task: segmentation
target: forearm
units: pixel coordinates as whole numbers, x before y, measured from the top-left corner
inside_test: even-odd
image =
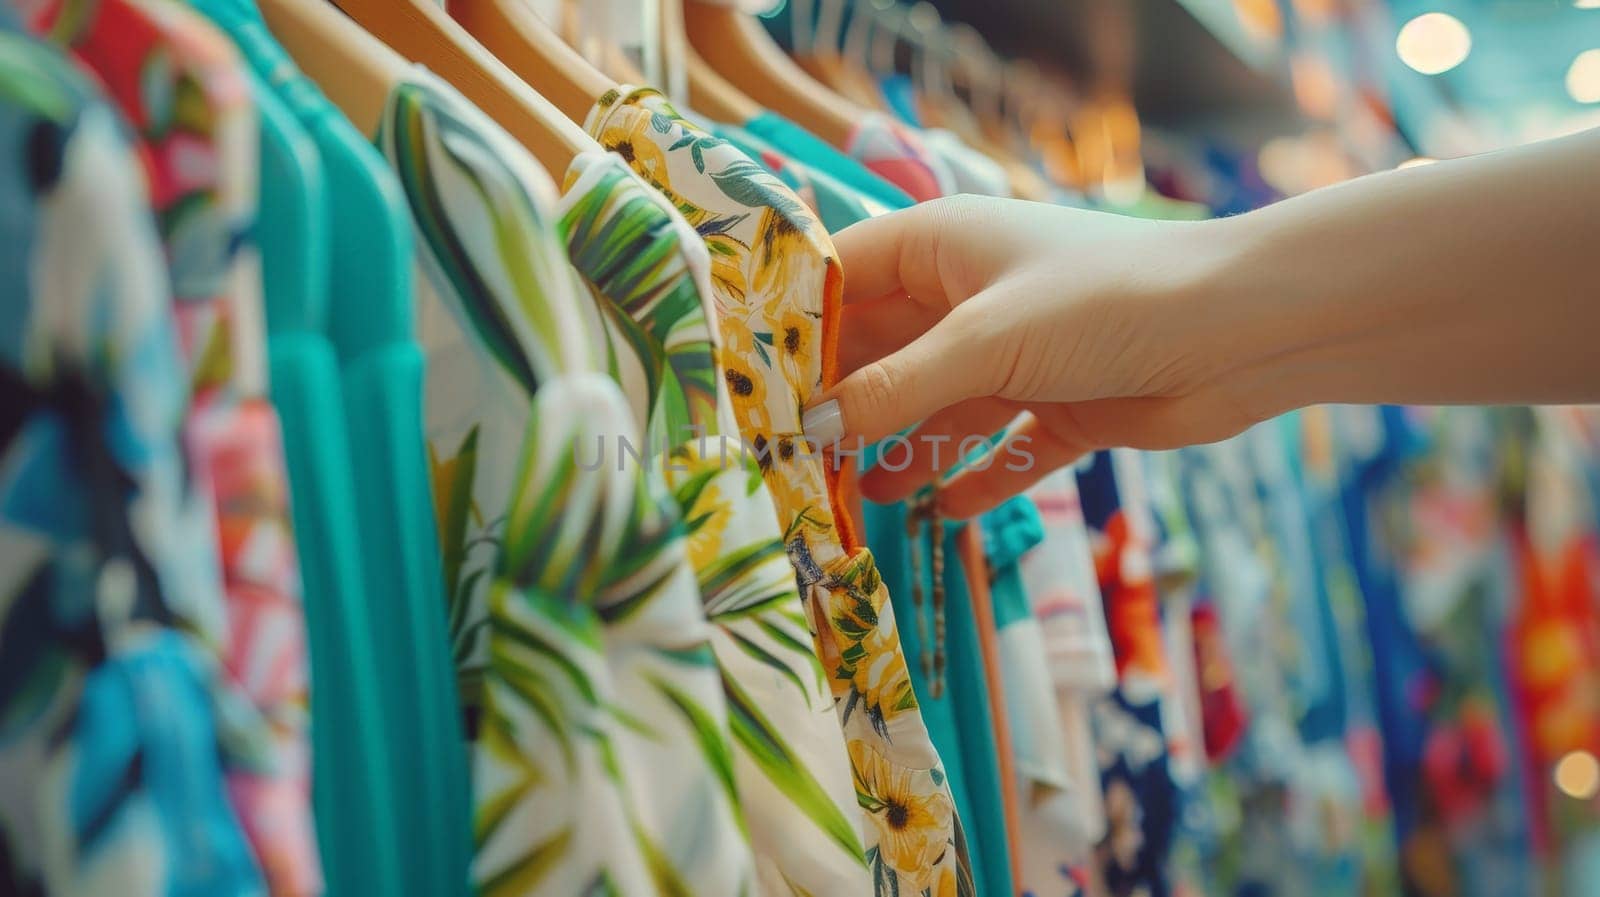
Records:
[[[1469,403],[1600,402],[1600,153],[1600,130],[1513,150],[1363,178],[1219,223],[1203,236],[1215,245],[1197,254],[1204,267],[1179,319],[1216,351],[1217,376],[1235,388],[1244,404],[1267,413],[1318,402]]]

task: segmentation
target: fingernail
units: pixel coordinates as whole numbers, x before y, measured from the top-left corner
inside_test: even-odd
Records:
[[[802,428],[805,436],[814,441],[822,448],[830,448],[844,433],[842,413],[837,400],[829,400],[805,410],[802,419]]]

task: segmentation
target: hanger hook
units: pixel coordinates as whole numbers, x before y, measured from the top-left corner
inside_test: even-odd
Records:
[[[871,3],[858,0],[853,4],[851,19],[843,39],[841,50],[842,56],[855,62],[863,69],[868,68],[870,49],[874,30],[877,24],[877,12]],[[842,9],[844,0],[839,0]]]

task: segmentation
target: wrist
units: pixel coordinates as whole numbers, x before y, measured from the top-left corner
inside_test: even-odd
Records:
[[[1256,216],[1250,214],[1170,227],[1168,254],[1179,260],[1170,283],[1159,284],[1150,307],[1151,328],[1162,335],[1163,355],[1179,360],[1184,373],[1176,391],[1219,397],[1250,422],[1264,420],[1305,403],[1295,361],[1316,342],[1315,329],[1305,321],[1307,309],[1292,298],[1275,273],[1282,259],[1275,259],[1267,244],[1269,235]]]

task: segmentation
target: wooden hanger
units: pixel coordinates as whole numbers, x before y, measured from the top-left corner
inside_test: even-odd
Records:
[[[578,153],[600,149],[575,122],[516,75],[449,16],[435,0],[331,0],[362,27],[404,57],[423,64],[452,85],[532,152],[548,171],[560,175]]]
[[[819,82],[844,95],[845,77],[840,66],[839,41],[842,30],[843,11],[846,0],[790,0],[787,9],[792,37],[791,56],[798,65]],[[815,17],[812,12],[813,3],[819,3]]]
[[[581,124],[595,103],[604,93],[617,87],[617,81],[600,70],[542,19],[526,0],[448,0],[449,15],[511,71],[549,100],[572,122]]]
[[[787,17],[790,40],[789,53],[797,62],[804,58],[815,55],[817,51],[818,33],[823,27],[813,12],[815,0],[789,0],[784,13]],[[819,11],[818,15],[826,15],[827,9]],[[836,0],[842,5],[843,0]]]
[[[644,73],[619,44],[612,44],[602,47],[599,61],[594,66],[616,84],[647,85],[655,86],[656,82]],[[666,88],[662,88],[664,93],[672,94]]]
[[[683,0],[662,0],[662,38],[664,53],[680,55],[687,77],[689,105],[698,112],[723,123],[742,125],[762,112],[762,105],[725,78],[705,59],[699,54],[687,35]]]
[[[261,12],[273,34],[301,67],[353,124],[369,137],[376,134],[391,88],[403,78],[408,62],[322,0],[259,0]]]
[[[1009,139],[1011,135],[995,127],[999,111],[999,98],[1004,88],[1005,66],[976,31],[967,25],[941,26],[935,31],[921,34],[926,43],[921,56],[924,89],[919,96],[919,106],[932,127],[942,127],[955,133],[968,145],[1003,166],[1012,196],[1039,201],[1050,198],[1051,185],[1026,161],[1025,145]],[[968,98],[963,98],[954,87],[957,75],[968,88]]]
[[[865,107],[887,113],[892,112],[874,73],[874,50],[886,36],[891,40],[890,55],[887,70],[893,71],[892,47],[893,33],[900,10],[893,0],[861,0],[852,6],[850,22],[841,39],[830,36],[832,50],[823,60],[822,65],[832,76],[826,80],[840,94]],[[844,0],[835,0],[842,16]],[[831,7],[825,7],[823,11],[831,16]]]
[[[901,29],[904,25],[905,10],[892,0],[877,0],[877,2],[857,4],[844,48],[834,58],[835,83],[840,94],[865,107],[886,113],[894,113],[881,87],[881,76],[896,74],[896,52]]]
[[[982,73],[973,74],[989,49],[974,30],[968,35],[940,21],[937,11],[929,3],[923,2],[915,7],[908,19],[912,77],[915,85],[919,112],[928,126],[947,129],[958,135],[965,143],[992,156],[1001,150],[983,134],[973,106],[983,96],[980,84]],[[957,75],[969,89],[970,100],[961,96],[956,89]]]
[[[969,143],[968,136],[963,130],[966,108],[964,103],[954,90],[950,68],[954,62],[954,55],[946,27],[930,3],[920,2],[903,17],[900,36],[909,51],[908,66],[919,116],[926,127],[952,130]],[[894,48],[890,46],[888,64],[893,65]]]
[[[683,0],[683,20],[689,43],[715,72],[735,81],[743,94],[788,118],[837,147],[845,148],[853,134],[856,122],[868,113],[815,80],[787,57],[753,17],[734,8],[696,0]]]

